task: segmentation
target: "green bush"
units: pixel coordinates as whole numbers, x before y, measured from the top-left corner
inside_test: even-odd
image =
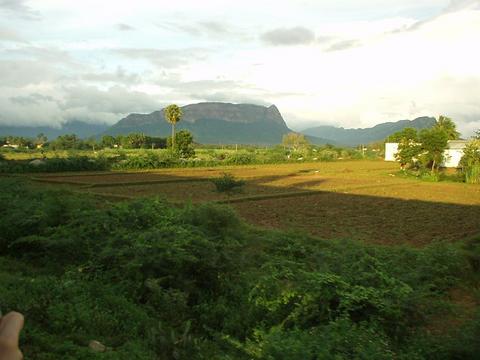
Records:
[[[217,191],[220,192],[230,192],[243,186],[246,183],[242,180],[236,180],[234,176],[231,174],[227,173],[223,173],[223,177],[215,178],[211,180],[215,186]]]
[[[175,167],[179,162],[178,156],[173,152],[168,150],[159,152],[150,150],[143,150],[143,151],[134,153],[134,154],[128,156],[124,159],[119,161],[113,165],[113,169],[137,169],[135,170],[147,169],[164,168]]]
[[[337,151],[325,149],[327,150],[321,150],[317,152],[316,157],[321,161],[333,161],[337,160],[338,156],[338,155]]]
[[[299,329],[294,329],[283,331],[278,328],[273,328],[266,333],[260,332],[255,335],[263,342],[260,348],[252,346],[256,351],[251,353],[255,358],[264,359],[294,360],[315,359],[396,359],[396,355],[387,336],[373,324],[362,323],[358,324],[347,318],[342,318],[332,322],[328,325],[306,332]]]
[[[224,162],[225,164],[238,165],[246,165],[250,164],[255,163],[256,159],[255,154],[247,152],[235,152],[231,154],[230,154],[225,158]]]
[[[463,170],[465,177],[465,181],[466,183],[475,184],[480,184],[480,164],[474,164],[476,165],[471,165],[467,167]]]

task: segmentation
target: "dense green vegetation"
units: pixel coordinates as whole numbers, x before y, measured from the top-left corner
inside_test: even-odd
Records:
[[[177,208],[158,198],[110,204],[60,190],[39,189],[18,180],[2,179],[0,189],[0,252],[0,289],[3,312],[15,309],[26,314],[26,325],[21,342],[26,358],[45,359],[350,359],[475,359],[479,352],[480,316],[478,310],[466,308],[452,294],[459,292],[478,299],[478,283],[480,272],[480,237],[453,244],[436,244],[423,248],[373,246],[347,241],[327,241],[301,234],[261,230],[247,226],[227,207],[210,204]],[[93,353],[87,348],[90,340],[100,341],[108,347],[105,353]]]
[[[128,133],[130,134],[117,136],[105,135],[99,140],[93,137],[82,139],[75,134],[67,134],[58,136],[56,139],[49,141],[45,135],[39,133],[35,138],[31,138],[16,136],[10,136],[0,137],[0,146],[15,148],[22,150],[34,149],[38,148],[39,151],[58,150],[96,150],[113,148],[134,149],[148,149],[165,148],[167,144],[167,138],[148,136],[142,133]]]
[[[461,160],[460,164],[464,175],[466,183],[471,183],[480,184],[480,136],[477,136],[468,143],[464,150],[464,155]]]
[[[42,150],[18,150],[6,149],[1,151],[5,154],[5,159],[0,158],[0,173],[50,172],[100,170],[129,170],[183,167],[265,164],[283,163],[305,161],[333,161],[343,159],[377,158],[378,153],[373,151],[362,152],[356,149],[340,148],[329,145],[321,146],[308,146],[295,149],[291,149],[281,146],[270,148],[249,147],[219,148],[198,147],[196,151],[192,145],[192,139],[189,133],[182,130],[176,133],[176,144],[174,150],[166,149],[149,150],[145,149],[132,150],[126,149],[108,149],[96,151],[90,151],[70,150],[60,155],[60,151],[46,152]],[[32,158],[40,160],[32,164]]]

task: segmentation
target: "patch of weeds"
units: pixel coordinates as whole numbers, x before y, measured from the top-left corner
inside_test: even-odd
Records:
[[[233,190],[237,190],[242,187],[245,183],[245,181],[241,180],[236,180],[234,176],[232,174],[228,173],[224,173],[221,177],[210,180],[214,183],[217,192],[232,192]]]

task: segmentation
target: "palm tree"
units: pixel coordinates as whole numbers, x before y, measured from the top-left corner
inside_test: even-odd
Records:
[[[448,140],[455,140],[459,139],[460,135],[460,134],[456,129],[456,125],[453,121],[453,120],[445,116],[441,115],[438,120],[436,126],[441,129],[442,129],[446,132],[448,136]]]
[[[175,142],[175,124],[180,121],[183,114],[181,108],[174,104],[167,106],[164,110],[164,114],[166,121],[172,124],[172,150],[174,150]]]

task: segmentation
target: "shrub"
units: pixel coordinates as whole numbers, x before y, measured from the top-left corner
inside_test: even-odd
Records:
[[[143,150],[143,151],[136,153],[126,157],[126,159],[122,160],[114,164],[114,169],[148,169],[175,167],[178,163],[178,156],[173,152],[169,150],[161,151],[161,152],[149,150]]]
[[[324,149],[326,150],[321,150],[317,152],[317,156],[318,160],[323,161],[333,161],[337,160],[338,156],[338,154],[336,151],[332,150]]]
[[[460,162],[464,176],[467,183],[471,183],[478,184],[480,183],[480,139],[474,139],[468,143],[464,150],[464,154]]]
[[[255,154],[246,152],[236,152],[231,154],[230,154],[226,157],[224,162],[227,164],[238,165],[246,165],[254,163],[256,159]]]
[[[287,160],[287,155],[286,151],[282,148],[275,148],[273,149],[268,151],[264,154],[264,158],[263,163],[279,163],[286,162]]]
[[[472,184],[480,184],[480,165],[472,165],[464,169],[465,181],[466,182]]]
[[[237,188],[238,188],[244,185],[246,183],[242,180],[236,180],[234,176],[231,174],[227,173],[223,173],[223,177],[215,178],[211,180],[214,184],[218,192],[230,192]]]

